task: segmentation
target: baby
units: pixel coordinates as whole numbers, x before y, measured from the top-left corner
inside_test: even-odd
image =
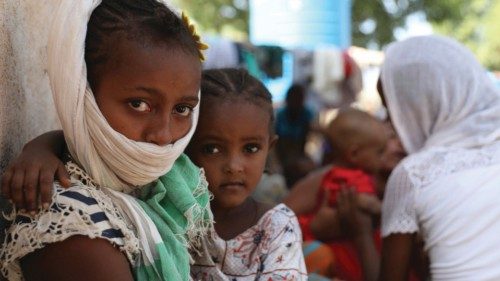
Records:
[[[323,176],[317,195],[315,207],[309,212],[298,217],[304,236],[304,241],[319,240],[328,240],[329,245],[335,255],[336,263],[335,273],[337,277],[348,280],[362,280],[362,275],[355,249],[351,242],[351,237],[346,236],[340,225],[328,225],[328,233],[321,233],[315,226],[315,220],[325,201],[329,207],[336,208],[338,193],[345,188],[352,188],[357,194],[357,206],[377,219],[380,215],[381,205],[382,189],[378,188],[375,182],[375,176],[380,168],[388,137],[384,124],[366,112],[354,109],[345,109],[340,111],[335,119],[330,123],[325,131],[325,135],[333,150],[332,166]],[[376,242],[380,240],[377,230],[374,234]]]

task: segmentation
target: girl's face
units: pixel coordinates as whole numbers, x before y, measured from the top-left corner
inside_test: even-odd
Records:
[[[101,75],[93,90],[98,106],[111,127],[131,140],[151,143],[159,145],[165,145],[173,143],[187,134],[191,128],[192,120],[192,110],[198,103],[198,91],[200,86],[201,68],[198,58],[192,55],[187,54],[176,48],[169,48],[162,46],[147,46],[128,40],[119,40],[114,54],[102,67]]]
[[[252,193],[259,181],[264,170],[268,152],[276,137],[270,135],[270,114],[259,106],[245,101],[220,102],[221,99],[207,100],[207,104],[202,105],[199,123],[194,137],[189,146],[188,151],[190,158],[198,165],[205,169],[210,191],[214,194],[214,207],[227,209],[236,207],[243,203],[248,196]]]

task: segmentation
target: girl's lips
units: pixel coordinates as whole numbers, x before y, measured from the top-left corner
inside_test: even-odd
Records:
[[[244,183],[240,182],[227,182],[229,183],[224,183],[220,185],[221,188],[226,189],[236,189],[243,188],[245,187]]]

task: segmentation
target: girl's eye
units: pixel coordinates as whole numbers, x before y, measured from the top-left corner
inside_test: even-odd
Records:
[[[190,115],[193,110],[193,108],[187,105],[179,105],[175,107],[175,113],[180,114],[178,115],[184,116],[186,117]]]
[[[150,106],[145,102],[141,100],[133,100],[129,102],[129,106],[134,110],[140,112],[150,112],[151,110]]]
[[[245,152],[250,153],[256,153],[260,150],[260,146],[255,144],[247,144],[249,145],[245,145],[244,150]]]
[[[208,154],[215,154],[220,152],[219,148],[217,146],[213,145],[206,145],[202,148],[203,152],[203,153]]]

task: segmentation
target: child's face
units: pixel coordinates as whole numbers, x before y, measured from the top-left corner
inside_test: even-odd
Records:
[[[369,139],[365,139],[365,144],[357,151],[356,160],[358,166],[367,172],[371,173],[375,173],[381,168],[383,157],[386,147],[388,139],[386,132],[386,130],[381,122],[374,122],[370,135]]]
[[[189,155],[194,162],[205,169],[210,191],[214,194],[214,208],[233,208],[243,203],[248,196],[252,193],[259,181],[264,169],[267,155],[275,137],[271,137],[269,128],[270,116],[267,111],[256,105],[245,101],[223,102],[210,100],[208,104],[204,104],[201,109],[199,124],[188,151]]]
[[[175,48],[170,49],[158,46],[146,46],[127,40],[119,40],[115,53],[103,66],[99,80],[94,90],[96,101],[102,113],[112,128],[132,140],[162,145],[173,143],[188,133],[192,123],[192,110],[198,103],[198,91],[200,86],[201,68],[197,57],[185,53]]]
[[[396,134],[390,122],[387,122],[384,124],[388,133],[388,139],[384,153],[382,159],[382,164],[381,169],[382,171],[390,173],[404,157],[408,156],[407,155],[404,149],[400,140]]]

